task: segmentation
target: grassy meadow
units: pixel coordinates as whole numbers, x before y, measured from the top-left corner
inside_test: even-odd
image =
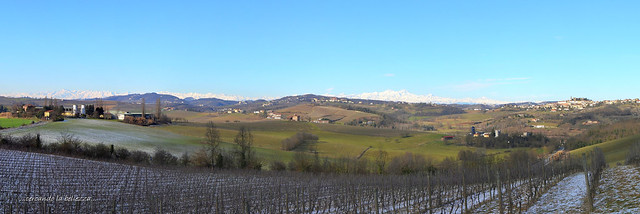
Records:
[[[181,118],[185,119],[190,122],[199,123],[206,123],[210,121],[216,123],[241,122],[251,122],[262,121],[267,120],[257,115],[251,113],[245,114],[237,113],[227,114],[229,113],[210,112],[197,112],[178,110],[168,111],[162,113],[172,118]]]
[[[303,122],[266,120],[258,122],[226,122],[216,123],[223,142],[221,147],[227,150],[234,148],[233,141],[239,127],[244,126],[250,129],[254,137],[254,145],[257,156],[264,161],[280,160],[286,162],[291,160],[295,152],[308,152],[311,145],[302,145],[294,151],[281,151],[281,141],[300,132],[313,133],[319,137],[319,142],[313,145],[318,152],[319,157],[338,158],[345,157],[354,158],[359,156],[363,151],[367,150],[363,157],[373,159],[376,150],[384,150],[388,152],[390,157],[398,156],[410,152],[423,155],[435,161],[439,161],[447,157],[454,157],[462,150],[475,150],[479,148],[453,145],[440,141],[444,134],[433,132],[412,132],[399,130],[381,129],[330,124],[318,124]],[[206,123],[179,123],[175,125],[169,125],[146,127],[127,124],[115,121],[84,119],[70,119],[63,122],[54,122],[26,129],[4,130],[0,133],[4,135],[20,136],[39,133],[45,143],[57,142],[63,133],[67,133],[85,142],[111,144],[127,148],[151,152],[158,148],[163,148],[177,156],[185,152],[192,153],[204,147],[202,143],[206,129]],[[487,149],[486,154],[502,153],[506,150],[494,149]]]
[[[319,136],[319,142],[315,146],[320,156],[332,158],[349,157],[355,158],[368,148],[370,148],[363,157],[368,158],[373,158],[373,151],[384,150],[388,152],[391,157],[401,155],[407,152],[421,154],[438,161],[451,156],[456,156],[460,150],[474,150],[478,148],[452,145],[447,144],[441,140],[442,134],[425,132],[409,132],[409,137],[403,137],[407,132],[397,130],[357,127],[329,124],[317,124],[301,122],[275,121],[268,121],[264,122],[244,123],[228,123],[216,124],[221,134],[221,138],[227,146],[231,145],[239,127],[244,126],[252,130],[255,139],[254,144],[267,160],[271,157],[286,160],[294,153],[280,150],[282,140],[292,136],[299,132],[307,132]],[[156,129],[196,138],[204,136],[206,128],[203,124],[190,124],[153,127]],[[308,145],[304,145],[293,151],[307,152]],[[486,153],[499,153],[505,151],[498,149],[487,149]]]
[[[640,142],[640,135],[632,136],[616,140],[606,142],[589,146],[574,150],[569,152],[573,155],[580,155],[584,153],[590,152],[596,147],[602,149],[605,155],[605,159],[608,164],[613,165],[619,163],[624,164],[625,159],[628,152],[632,145],[636,143]]]
[[[21,127],[19,126],[30,124],[36,120],[32,119],[16,118],[0,118],[0,127],[5,128],[10,128]]]

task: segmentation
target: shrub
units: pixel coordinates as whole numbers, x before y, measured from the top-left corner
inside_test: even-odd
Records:
[[[181,156],[179,161],[181,165],[186,166],[188,166],[190,163],[190,158],[188,152],[186,152]]]
[[[423,156],[418,154],[414,154],[410,152],[408,152],[403,155],[393,158],[389,164],[388,170],[390,173],[401,174],[411,174],[419,172],[424,171],[431,165],[431,161],[427,162],[427,161]]]
[[[629,165],[631,164],[640,165],[640,142],[638,143],[634,143],[636,144],[632,145],[628,153],[627,154],[625,161],[625,164]]]
[[[211,162],[207,153],[205,149],[203,149],[196,151],[191,157],[191,164],[197,167],[211,167]]]
[[[155,165],[176,165],[177,161],[177,158],[170,153],[165,150],[161,149],[156,149],[156,150],[153,155],[152,159],[152,163]]]
[[[269,166],[270,170],[275,171],[281,171],[286,170],[286,166],[283,162],[279,161],[275,161],[271,162]]]
[[[131,161],[135,163],[148,164],[150,159],[150,155],[148,153],[141,151],[136,150],[136,151],[131,152],[130,159]]]
[[[299,132],[293,136],[283,140],[281,143],[282,144],[281,148],[286,151],[290,151],[294,149],[300,145],[306,142],[310,142],[311,143],[319,141],[319,137],[310,133]]]
[[[125,148],[119,148],[115,150],[115,158],[122,160],[126,160],[131,154],[131,152]]]

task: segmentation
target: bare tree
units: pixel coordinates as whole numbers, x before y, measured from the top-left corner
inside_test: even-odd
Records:
[[[145,98],[142,98],[141,103],[142,107],[141,105],[142,109],[142,117],[145,118],[146,118],[145,105]]]
[[[386,151],[382,150],[378,150],[376,153],[375,160],[376,167],[379,174],[384,174],[385,170],[387,164],[388,154]]]
[[[157,98],[156,103],[156,116],[157,120],[159,120],[161,116],[161,105],[160,98]]]
[[[243,126],[241,126],[238,133],[233,142],[239,146],[237,152],[239,160],[239,167],[242,168],[255,167],[252,166],[253,162],[253,150],[252,152],[253,137],[249,129]]]
[[[211,166],[214,167],[216,166],[216,160],[219,154],[220,134],[216,127],[214,123],[210,121],[207,126],[207,129],[205,135],[206,140],[205,143],[206,144],[208,148],[207,149],[210,154],[209,157]]]

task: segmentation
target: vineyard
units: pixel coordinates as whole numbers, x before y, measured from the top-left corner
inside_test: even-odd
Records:
[[[526,209],[542,192],[556,181],[566,176],[573,168],[567,163],[546,165],[542,164],[516,168],[500,167],[467,169],[463,167],[443,172],[409,176],[399,175],[347,175],[280,172],[239,171],[177,170],[141,167],[42,154],[0,149],[0,212],[7,213],[23,212],[28,213],[66,212],[87,213],[101,212],[136,213],[190,212],[201,213],[407,213],[459,213],[473,211],[490,202],[497,202],[496,210],[515,212]]]

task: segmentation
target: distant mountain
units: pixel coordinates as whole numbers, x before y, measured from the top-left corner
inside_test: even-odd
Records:
[[[237,104],[241,101],[236,101],[224,100],[216,98],[208,98],[196,99],[190,98],[192,99],[184,99],[185,102],[191,105],[200,106],[225,106]]]
[[[80,100],[105,97],[120,95],[115,93],[107,91],[87,91],[69,90],[63,89],[55,92],[35,93],[22,93],[4,94],[4,96],[13,97],[23,97],[38,98],[42,98],[49,97],[47,98],[65,99]]]
[[[348,98],[353,98],[371,100],[394,101],[400,101],[412,103],[429,103],[452,104],[503,104],[508,102],[493,100],[485,97],[477,98],[449,98],[434,96],[432,94],[424,95],[419,95],[411,93],[406,90],[395,91],[391,90],[387,90],[382,92],[377,92],[365,93],[354,95],[347,95]]]
[[[145,100],[145,103],[155,103],[157,99],[160,99],[162,103],[185,103],[185,101],[177,97],[170,95],[154,93],[148,93],[144,94],[132,94],[116,96],[113,96],[102,98],[103,100],[114,101],[129,103],[141,103],[142,98],[146,99]]]
[[[402,90],[398,91],[390,90],[379,92],[364,93],[352,95],[316,95],[310,94],[304,95],[290,96],[279,98],[251,98],[240,96],[208,93],[204,94],[200,93],[180,93],[164,92],[140,94],[119,94],[107,91],[88,91],[68,90],[64,89],[56,92],[38,93],[24,93],[0,94],[9,97],[19,97],[42,98],[47,97],[51,98],[80,100],[100,98],[123,102],[138,102],[143,96],[149,102],[155,102],[155,99],[160,98],[165,102],[174,103],[188,103],[192,102],[196,105],[211,105],[215,106],[232,105],[236,104],[240,101],[245,102],[256,102],[261,103],[267,100],[277,103],[288,102],[295,100],[300,101],[316,99],[324,99],[333,97],[346,98],[355,102],[366,102],[380,104],[377,102],[398,102],[421,103],[458,104],[490,104],[492,105],[509,103],[484,97],[478,98],[452,98],[440,97],[429,94],[423,95],[413,94],[406,90]]]
[[[172,95],[178,97],[182,99],[199,99],[212,98],[216,98],[222,100],[227,100],[244,101],[258,99],[275,99],[274,97],[270,97],[254,98],[247,97],[234,95],[219,94],[209,93],[184,93],[166,92],[162,91],[157,93]]]

